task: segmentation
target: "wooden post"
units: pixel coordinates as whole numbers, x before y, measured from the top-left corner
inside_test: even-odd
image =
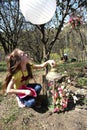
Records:
[[[48,83],[46,79],[46,75],[43,75],[42,78],[43,81],[42,82],[43,85],[42,90],[43,95],[47,95],[47,85]]]

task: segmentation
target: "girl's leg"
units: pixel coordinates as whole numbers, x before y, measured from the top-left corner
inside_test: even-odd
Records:
[[[41,90],[42,86],[39,84],[36,83],[32,84],[28,84],[27,87],[31,87],[32,88],[36,91],[37,95],[37,97],[35,99],[35,106],[38,108],[42,107],[41,106],[41,102],[39,98],[38,97],[39,94]]]
[[[28,84],[27,86],[32,88],[35,89],[35,90],[37,94],[37,96],[40,92],[42,88],[43,87],[39,84],[36,83],[32,84]]]
[[[26,106],[20,101],[20,100],[18,96],[16,96],[16,99],[19,107],[22,108]]]
[[[25,98],[19,99],[25,106],[26,107],[34,107],[36,103],[35,98],[34,98],[30,96],[26,96]]]
[[[21,99],[17,96],[16,97],[18,104],[18,106],[21,108],[27,107],[31,107],[35,106],[36,102],[34,98],[29,96],[26,97]]]
[[[31,107],[35,106],[36,103],[35,98],[31,97],[32,96],[27,96],[24,98],[22,98],[22,99],[17,96],[16,97],[18,104],[18,106],[22,108],[25,107]],[[37,95],[40,93],[42,86],[39,84],[35,84],[37,83],[33,84],[28,84],[27,86],[32,88],[36,91]]]

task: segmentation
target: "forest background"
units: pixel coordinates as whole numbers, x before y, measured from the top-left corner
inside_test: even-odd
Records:
[[[25,21],[25,19],[22,14],[20,10],[19,0],[0,0],[0,89],[2,88],[2,84],[4,79],[6,75],[6,65],[4,61],[6,55],[10,53],[13,49],[17,48],[17,47],[29,53],[35,63],[40,63],[49,59],[54,59],[58,64],[57,71],[63,73],[67,72],[67,77],[60,81],[66,83],[67,87],[69,85],[70,89],[74,91],[79,91],[81,97],[85,97],[72,109],[64,113],[56,114],[58,113],[53,114],[46,110],[46,107],[37,111],[30,109],[21,109],[17,107],[17,103],[14,95],[2,95],[0,90],[0,129],[3,130],[55,130],[65,130],[63,129],[70,130],[87,130],[87,73],[87,61],[86,63],[87,57],[87,0],[56,0],[57,4],[56,12],[55,12],[54,16],[51,21],[45,24],[38,26]],[[43,71],[36,72],[37,81],[43,84],[42,75],[43,77]],[[64,64],[59,64],[60,61],[66,53],[68,57],[68,61],[63,63]],[[38,72],[40,76],[37,76]]]
[[[51,21],[45,24],[38,26],[25,21],[25,19],[22,14],[20,10],[19,0],[1,0],[0,3],[0,60],[4,59],[4,56],[11,52],[14,48],[18,47],[31,54],[31,56],[34,60],[34,61],[39,63],[43,61],[43,60],[47,60],[54,57],[58,60],[59,59],[65,54],[63,53],[67,53],[70,59],[75,57],[78,61],[81,60],[85,60],[86,58],[86,54],[87,34],[87,1],[85,0],[79,1],[81,0],[57,0],[57,7],[54,16]],[[75,22],[75,26],[73,27],[72,23],[74,21]],[[71,18],[72,22],[70,22]]]

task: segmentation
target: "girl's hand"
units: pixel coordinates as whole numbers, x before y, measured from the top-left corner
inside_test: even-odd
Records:
[[[24,94],[25,92],[25,95],[27,95],[31,96],[32,94],[31,90],[25,90]]]
[[[33,88],[29,88],[28,90],[25,90],[25,95],[34,96],[32,97],[37,97],[37,93],[36,92]]]
[[[48,62],[52,68],[53,67],[57,65],[56,64],[54,60],[48,60]]]

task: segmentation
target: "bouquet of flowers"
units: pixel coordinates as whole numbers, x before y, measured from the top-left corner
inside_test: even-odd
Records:
[[[48,86],[48,93],[49,107],[51,107],[49,106],[53,104],[53,108],[54,106],[53,111],[54,112],[61,112],[66,110],[68,106],[68,104],[72,98],[73,103],[75,104],[78,99],[75,94],[68,89],[67,88],[67,87],[63,85],[59,86],[56,82],[55,86],[53,81],[49,81]]]

